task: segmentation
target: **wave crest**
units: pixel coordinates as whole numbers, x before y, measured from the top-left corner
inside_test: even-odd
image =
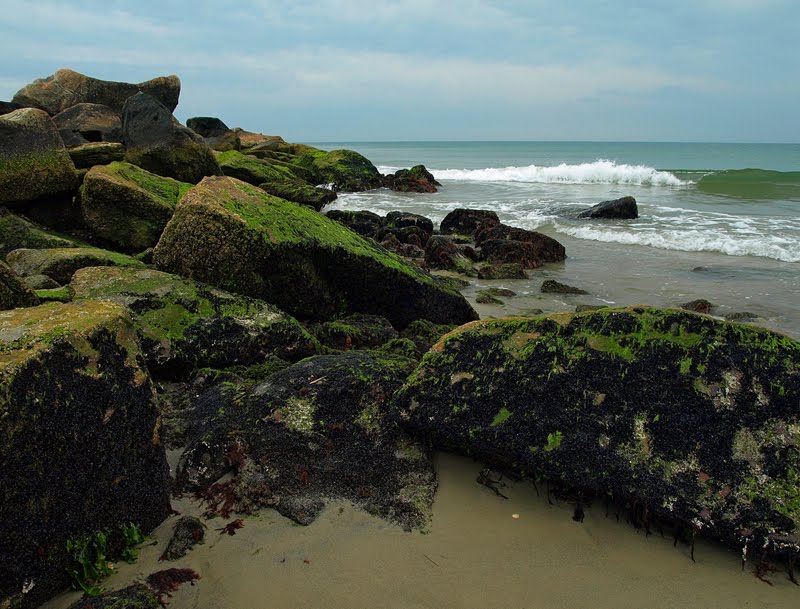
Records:
[[[583,184],[614,184],[676,186],[688,184],[671,173],[640,165],[619,164],[609,160],[599,160],[591,163],[573,164],[562,163],[556,166],[542,166],[532,165],[521,167],[490,168],[469,170],[465,169],[436,169],[432,170],[437,179],[492,182],[517,182]]]

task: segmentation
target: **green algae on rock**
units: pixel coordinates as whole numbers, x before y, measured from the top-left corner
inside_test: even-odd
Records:
[[[6,263],[0,261],[0,310],[5,310],[20,307],[34,306],[39,304],[39,299],[34,291],[25,285]]]
[[[59,248],[77,247],[78,243],[71,238],[53,233],[4,208],[0,208],[0,257],[4,258],[10,251],[21,248],[38,249],[61,247]]]
[[[257,363],[272,355],[294,362],[317,352],[317,342],[295,320],[267,303],[251,298],[231,294],[216,288],[156,270],[118,267],[94,267],[78,270],[73,277],[70,287],[76,300],[89,299],[110,300],[130,308],[142,342],[142,348],[152,371],[173,376],[180,376],[198,367],[222,367]]]
[[[315,182],[319,184],[331,184],[334,191],[363,191],[378,188],[382,185],[382,177],[375,166],[361,154],[351,150],[336,150],[328,152],[316,149],[312,149],[305,152],[298,157],[296,164],[311,171]]]
[[[140,251],[156,244],[164,228],[171,217],[178,200],[192,185],[154,174],[129,163],[116,162],[109,165],[92,167],[84,178],[80,196],[82,214],[85,222],[94,235],[119,247],[132,251]]]
[[[216,159],[224,175],[235,178],[256,186],[267,181],[294,179],[294,174],[284,166],[276,166],[269,162],[237,151],[232,150],[215,154]]]
[[[164,449],[159,440],[159,422],[154,390],[141,355],[132,321],[125,307],[110,302],[87,301],[76,304],[50,304],[0,313],[0,504],[0,606],[33,607],[66,587],[67,539],[76,539],[103,529],[118,530],[119,524],[135,523],[144,531],[150,531],[169,514],[169,476]]]
[[[123,266],[144,268],[143,263],[129,256],[97,248],[87,247],[75,247],[71,248],[19,249],[10,252],[6,258],[7,262],[16,273],[22,276],[45,274],[60,284],[65,284],[69,282],[74,272],[78,269],[93,266]]]
[[[441,448],[463,452],[489,462],[545,477],[585,493],[607,494],[639,506],[642,514],[676,521],[740,549],[750,545],[778,554],[797,550],[800,527],[800,355],[800,343],[766,330],[720,321],[683,311],[635,308],[533,318],[511,318],[474,322],[449,333],[427,354],[395,402],[409,429]]]
[[[475,319],[477,315],[460,294],[442,287],[428,274],[345,227],[311,210],[268,195],[261,190],[233,178],[209,177],[189,191],[180,201],[154,252],[155,263],[162,269],[209,283],[230,291],[261,298],[302,319],[324,320],[354,312],[384,315],[398,330],[419,317],[438,323],[461,323]]]
[[[73,163],[68,154],[53,122],[44,111],[32,108],[23,108],[0,116],[0,205],[19,205],[33,202],[44,197],[70,196],[79,186]]]

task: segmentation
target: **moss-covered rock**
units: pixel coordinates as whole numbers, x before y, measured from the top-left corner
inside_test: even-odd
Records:
[[[395,327],[402,328],[414,319],[424,318],[441,323],[461,323],[478,317],[460,294],[441,287],[431,276],[344,227],[309,209],[270,196],[259,189],[232,178],[206,178],[181,199],[154,252],[155,263],[164,270],[191,277],[234,292],[261,298],[302,319],[325,320],[356,312],[386,316]]]
[[[148,533],[169,514],[169,475],[163,446],[159,443],[159,422],[152,384],[145,368],[132,322],[125,308],[109,302],[88,301],[77,304],[50,304],[0,313],[0,516],[0,606],[32,607],[66,586],[66,569],[70,562],[66,543],[103,530],[118,531],[120,525],[132,522]]]
[[[437,192],[437,186],[442,186],[427,169],[424,165],[417,165],[409,169],[401,169],[394,173],[384,176],[383,181],[383,185],[388,188],[400,192],[408,192],[431,193]]]
[[[51,248],[62,248],[77,247],[77,243],[71,238],[50,232],[4,208],[0,208],[0,257],[4,258],[11,251],[22,248],[36,249]]]
[[[129,256],[97,248],[80,247],[78,248],[18,249],[9,253],[6,258],[9,265],[18,275],[25,276],[43,274],[48,276],[60,284],[67,284],[76,270],[87,267],[96,266],[125,266],[143,268],[144,264]]]
[[[289,169],[281,166],[276,166],[267,161],[233,150],[214,154],[224,175],[235,178],[256,186],[266,182],[292,180],[296,177]]]
[[[0,116],[0,205],[18,206],[46,197],[69,196],[77,190],[78,184],[75,168],[51,119],[43,110],[24,108]]]
[[[70,302],[72,299],[72,293],[68,286],[62,286],[55,288],[44,288],[35,290],[36,296],[43,302]]]
[[[109,165],[93,167],[87,174],[81,188],[81,207],[84,221],[95,236],[125,250],[137,252],[156,245],[163,230],[173,213],[178,200],[192,185],[151,173],[134,165],[116,162]]]
[[[363,191],[378,188],[382,185],[382,176],[371,162],[362,155],[354,151],[348,150],[336,150],[328,152],[312,149],[299,156],[297,164],[311,171],[315,182],[319,184],[330,184],[334,191]]]
[[[684,311],[637,308],[627,310],[609,309],[581,314],[565,313],[542,318],[513,318],[475,322],[453,331],[434,346],[398,396],[397,405],[409,428],[440,448],[463,452],[492,463],[546,477],[588,495],[599,492],[638,507],[638,518],[664,517],[741,549],[744,545],[779,552],[778,536],[795,536],[784,548],[797,550],[800,515],[800,343],[762,329],[718,321]]]
[[[125,149],[122,144],[114,142],[92,142],[68,148],[68,153],[74,164],[77,169],[89,169],[97,165],[106,165],[115,162],[123,161],[125,154]]]
[[[5,310],[20,307],[24,307],[33,306],[39,304],[39,300],[35,292],[23,283],[16,273],[4,262],[0,261],[0,310]]]
[[[51,76],[35,80],[16,93],[12,100],[22,106],[40,108],[52,116],[78,104],[84,103],[103,104],[120,114],[126,100],[138,92],[143,92],[153,96],[172,111],[177,105],[180,92],[180,81],[176,75],[158,77],[137,84],[99,80],[69,69],[60,69]]]
[[[142,348],[152,371],[172,376],[183,375],[194,368],[248,365],[262,361],[270,355],[294,362],[317,352],[316,341],[292,318],[263,301],[231,294],[218,289],[170,274],[148,269],[104,267],[83,268],[74,274],[70,287],[75,299],[103,299],[126,305],[131,309],[142,341]]]
[[[198,490],[212,512],[238,511],[249,512],[269,505],[302,525],[312,522],[329,498],[344,498],[410,529],[426,527],[436,483],[428,453],[401,434],[385,409],[388,399],[414,366],[413,360],[375,352],[362,351],[309,358],[273,375],[267,380],[251,388],[229,382],[215,386],[198,397],[188,447],[178,467],[179,487]],[[229,482],[211,484],[228,471],[235,475]]]
[[[156,174],[173,178],[182,182],[197,183],[205,176],[223,174],[211,150],[201,136],[179,123],[170,110],[156,99],[144,93],[137,93],[126,100],[122,113],[123,123],[123,136],[126,147],[125,160]]]
[[[335,192],[326,188],[320,188],[298,180],[276,180],[259,184],[260,188],[269,194],[286,200],[311,207],[317,211],[319,211],[326,205],[336,200],[337,196]]]
[[[341,319],[312,325],[309,330],[325,345],[336,350],[365,349],[379,347],[390,340],[398,337],[398,333],[386,318],[377,315],[359,314],[354,314]]]
[[[357,233],[363,236],[377,239],[385,225],[385,218],[373,212],[365,210],[331,210],[326,212],[327,217],[340,223]]]

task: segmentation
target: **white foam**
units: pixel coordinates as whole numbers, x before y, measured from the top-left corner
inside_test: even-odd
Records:
[[[564,183],[569,184],[616,184],[639,185],[680,186],[688,183],[681,180],[671,173],[640,165],[619,164],[609,160],[599,160],[594,162],[571,165],[563,163],[556,166],[542,166],[532,165],[521,167],[512,166],[503,168],[467,169],[433,169],[432,172],[438,180],[452,180],[496,182]]]

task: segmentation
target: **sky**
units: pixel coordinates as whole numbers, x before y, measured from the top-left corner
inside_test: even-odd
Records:
[[[676,0],[649,3],[595,0],[391,0],[137,0],[0,0],[0,100],[9,100],[24,84],[65,67],[105,80],[140,82],[159,75],[177,74],[183,83],[176,117],[217,116],[230,126],[277,135],[296,142],[432,140],[535,140],[800,142],[800,2],[796,0]]]

